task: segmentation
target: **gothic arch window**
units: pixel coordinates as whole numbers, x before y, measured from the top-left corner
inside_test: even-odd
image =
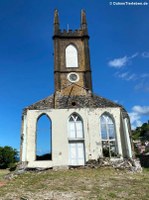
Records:
[[[75,113],[71,115],[69,119],[69,138],[72,139],[82,139],[84,138],[83,127],[83,123],[81,117],[77,114]]]
[[[66,67],[74,67],[72,68],[78,67],[78,53],[77,48],[73,45],[71,44],[67,46],[65,50],[65,55],[66,63]]]
[[[116,134],[114,122],[113,118],[108,114],[106,113],[104,114],[100,117],[101,132],[102,144],[103,156],[108,157],[116,157],[117,155],[116,137]]]
[[[51,121],[49,117],[45,114],[40,115],[37,120],[36,131],[36,160],[52,160],[52,140],[51,125]]]
[[[85,158],[84,141],[83,123],[83,121],[79,115],[75,113],[74,113],[69,117],[68,126],[68,136],[69,154],[69,165],[75,166],[84,165],[85,163]]]

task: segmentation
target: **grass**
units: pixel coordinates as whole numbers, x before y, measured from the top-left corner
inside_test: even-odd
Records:
[[[42,172],[26,172],[23,174],[13,178],[12,180],[8,181],[6,185],[0,187],[0,200],[15,200],[20,200],[22,196],[28,200],[36,200],[40,199],[47,200],[51,199],[58,200],[64,199],[79,200],[83,199],[106,200],[106,199],[111,200],[125,199],[127,200],[131,199],[140,200],[149,200],[149,170],[145,169],[142,173],[132,173],[124,171],[120,171],[110,168],[100,168],[98,169],[77,169],[57,171],[50,170]],[[0,171],[0,181],[4,181],[4,174],[9,173],[6,171]]]
[[[2,170],[0,170],[0,181],[4,181],[3,180],[4,175],[8,174],[10,172],[6,169]]]

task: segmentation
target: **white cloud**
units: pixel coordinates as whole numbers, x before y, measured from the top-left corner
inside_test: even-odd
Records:
[[[130,59],[134,58],[138,56],[138,53],[136,53],[131,56],[128,58]]]
[[[137,54],[139,53],[136,53],[131,56],[130,57],[126,56],[120,58],[116,58],[108,62],[108,65],[111,67],[117,68],[121,68],[125,66],[126,66],[129,61],[139,55]]]
[[[125,56],[121,58],[116,58],[108,62],[108,65],[112,67],[119,68],[123,67],[124,66],[125,66],[128,61],[129,60],[127,56]]]
[[[148,116],[149,116],[149,106],[142,106],[136,105],[132,107],[132,112],[128,113],[130,117],[130,120],[132,129],[136,129],[134,128],[141,126],[143,124],[141,120],[141,117],[145,115]]]
[[[149,58],[149,52],[143,52],[142,55],[143,58]]]
[[[137,105],[133,107],[132,110],[136,113],[140,114],[141,115],[148,115],[149,117],[149,106],[141,106]]]
[[[142,125],[141,117],[138,113],[134,112],[130,112],[132,113],[128,113],[130,118],[131,125],[132,129],[136,129],[134,128],[138,127]]]
[[[118,74],[118,77],[124,79],[128,76],[128,72],[123,72],[125,73]]]
[[[115,74],[117,77],[122,79],[128,81],[136,80],[137,79],[137,75],[133,73],[133,74],[128,73],[130,72],[124,72],[122,73],[117,73]]]

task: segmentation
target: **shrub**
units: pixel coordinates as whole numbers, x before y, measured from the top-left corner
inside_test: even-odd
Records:
[[[13,148],[9,146],[4,146],[6,147],[0,147],[0,168],[3,169],[9,168],[13,165],[11,164],[15,164],[17,161],[17,157],[18,153],[16,149],[13,149]]]

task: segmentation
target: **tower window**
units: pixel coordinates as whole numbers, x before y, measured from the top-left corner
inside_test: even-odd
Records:
[[[79,81],[79,75],[77,73],[71,72],[73,73],[69,73],[67,77],[70,82],[74,83]]]
[[[101,127],[102,146],[103,152],[103,156],[108,157],[113,157],[117,156],[116,139],[116,135],[114,123],[112,119],[109,115],[103,114],[105,115],[102,115],[100,119]]]
[[[66,67],[75,67],[73,68],[78,67],[78,52],[75,46],[74,46],[70,44],[69,47],[68,45],[65,51],[66,65]]]

